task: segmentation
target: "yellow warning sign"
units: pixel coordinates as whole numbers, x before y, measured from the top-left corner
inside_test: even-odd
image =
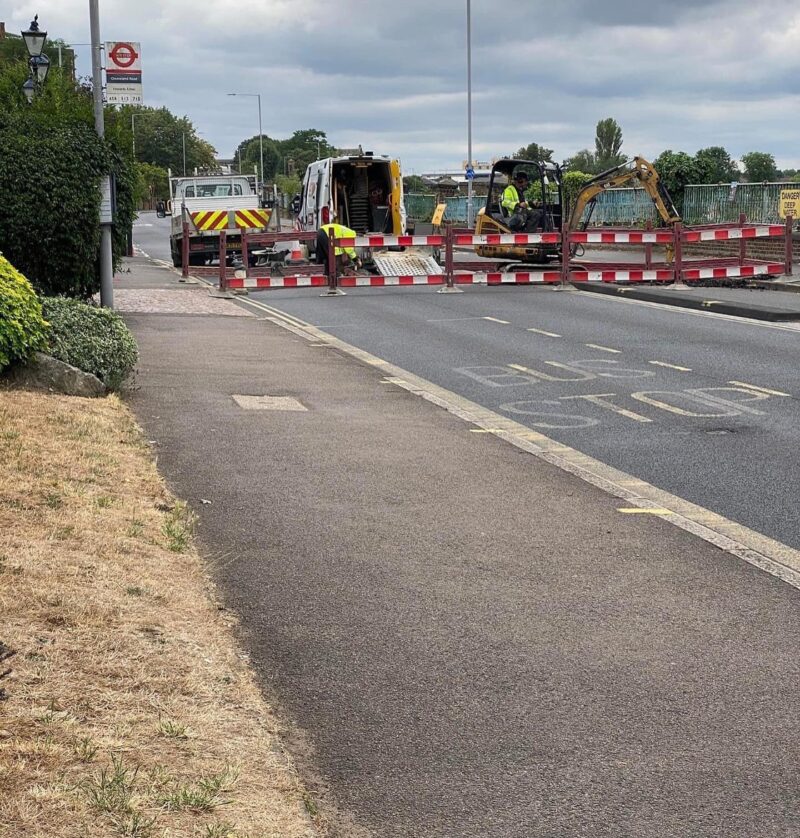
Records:
[[[432,217],[432,226],[440,226],[442,222],[447,205],[446,203],[439,203],[436,207]]]
[[[779,201],[779,216],[784,219],[791,214],[793,219],[797,219],[800,214],[800,186],[796,189],[791,189],[781,190]]]

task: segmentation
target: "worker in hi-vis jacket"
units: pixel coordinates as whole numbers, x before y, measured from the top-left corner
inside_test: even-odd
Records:
[[[316,263],[326,265],[326,274],[328,270],[328,258],[329,243],[331,235],[336,241],[343,238],[355,238],[358,234],[346,226],[336,223],[321,224],[317,234],[316,245]],[[335,248],[335,256],[337,273],[341,272],[343,268],[352,264],[357,269],[362,265],[354,247],[343,247],[336,243]]]

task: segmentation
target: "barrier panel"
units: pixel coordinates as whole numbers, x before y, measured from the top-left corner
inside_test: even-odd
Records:
[[[787,218],[784,225],[747,223],[743,215],[739,222],[686,228],[679,222],[669,229],[642,229],[599,228],[583,231],[481,234],[447,225],[443,233],[415,236],[362,235],[337,239],[331,235],[325,266],[298,262],[278,265],[251,265],[251,255],[260,247],[273,247],[279,243],[316,241],[317,232],[255,233],[244,230],[229,231],[241,234],[241,242],[229,248],[227,230],[219,231],[219,265],[192,268],[197,275],[218,278],[220,290],[257,290],[277,288],[327,288],[330,294],[342,293],[341,288],[426,286],[442,286],[453,290],[462,285],[543,285],[599,283],[701,283],[792,274],[792,217]],[[644,261],[561,259],[560,263],[524,270],[508,270],[508,265],[487,260],[455,262],[453,248],[493,245],[561,244],[561,252],[573,253],[578,245],[644,247]],[[423,247],[442,253],[444,263],[442,273],[401,273],[384,275],[361,273],[339,275],[335,253],[337,247],[365,249]],[[749,259],[746,252],[749,240],[784,238],[784,259]],[[685,245],[717,242],[738,242],[738,255],[686,258]],[[183,224],[183,275],[188,277],[188,222]],[[241,250],[243,263],[241,267],[229,265],[229,249]],[[653,246],[664,247],[665,259],[657,262],[653,260]]]

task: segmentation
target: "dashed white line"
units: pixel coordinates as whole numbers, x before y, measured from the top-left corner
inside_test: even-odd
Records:
[[[592,343],[586,343],[585,346],[602,351],[617,354],[621,354],[621,350],[616,349]]]
[[[659,366],[684,372],[688,372],[692,371],[691,369],[686,367],[665,362],[652,360],[648,362],[649,364]]]
[[[546,336],[557,338],[559,338],[562,336],[559,334],[544,330],[531,327],[526,330],[532,332]]]

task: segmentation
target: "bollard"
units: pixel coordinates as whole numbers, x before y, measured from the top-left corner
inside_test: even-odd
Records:
[[[328,282],[328,287],[326,292],[320,296],[344,296],[345,292],[338,288],[338,282],[337,265],[335,253],[335,237],[331,231],[328,235],[327,270]]]
[[[189,275],[189,226],[188,221],[184,221],[182,225],[182,244],[181,242],[182,277],[186,279]]]
[[[793,265],[793,218],[791,215],[787,215],[786,219],[785,242],[785,274],[791,277]]]
[[[219,290],[225,292],[228,290],[227,285],[227,239],[226,230],[222,229],[219,234]]]

